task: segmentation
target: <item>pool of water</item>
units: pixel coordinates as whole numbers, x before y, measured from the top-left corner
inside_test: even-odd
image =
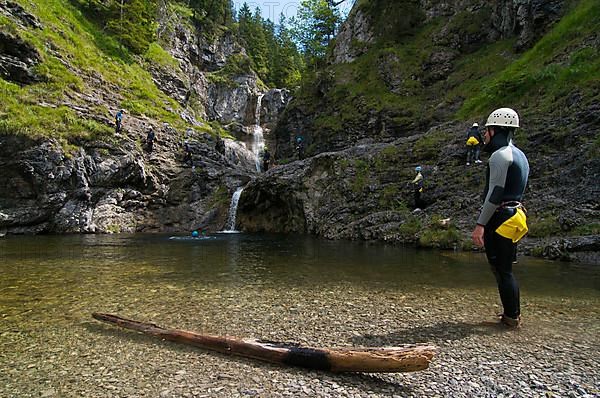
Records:
[[[494,280],[483,253],[420,251],[402,246],[326,240],[305,236],[216,234],[200,240],[178,235],[129,235],[13,236],[0,239],[0,396],[156,396],[167,387],[184,393],[190,389],[204,392],[200,385],[221,388],[223,383],[209,375],[225,373],[230,387],[208,396],[244,395],[247,388],[278,392],[281,382],[265,387],[271,378],[291,378],[315,385],[315,374],[292,371],[275,372],[272,368],[155,343],[92,320],[91,312],[106,312],[167,326],[213,334],[296,342],[311,346],[375,346],[430,342],[442,348],[432,370],[410,379],[422,381],[411,394],[425,396],[430,380],[447,384],[447,369],[475,370],[469,377],[481,384],[498,376],[494,366],[480,370],[481,362],[515,364],[564,393],[576,382],[591,392],[600,384],[596,372],[600,350],[597,337],[600,332],[600,269],[522,257],[514,269],[521,286],[522,312],[527,324],[519,334],[499,334],[479,324],[501,310]],[[403,378],[394,377],[379,396],[402,395]],[[515,391],[522,388],[518,379],[499,377]],[[185,375],[177,369],[187,369],[191,378],[183,386],[174,382]],[[489,385],[484,392],[492,396],[500,391]],[[363,395],[351,382],[348,388],[357,396]]]
[[[191,295],[203,289],[236,290],[253,289],[320,291],[340,285],[369,290],[386,290],[430,297],[436,289],[468,295],[481,289],[496,289],[484,254],[423,251],[392,245],[322,240],[307,236],[287,236],[232,234],[216,234],[204,239],[193,239],[183,236],[137,235],[93,235],[10,237],[0,240],[0,310],[4,317],[20,314],[26,311],[30,317],[50,317],[58,311],[97,311],[111,305],[126,306],[130,300],[145,303],[147,309],[152,307],[152,300],[165,295],[186,292]],[[600,299],[600,269],[523,257],[514,268],[525,297],[551,303],[569,302],[574,306],[596,304]]]

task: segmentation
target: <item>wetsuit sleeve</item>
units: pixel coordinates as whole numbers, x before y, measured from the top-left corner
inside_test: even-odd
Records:
[[[501,204],[505,186],[508,169],[512,162],[512,153],[508,146],[493,153],[489,160],[489,180],[486,197],[481,212],[477,221],[477,224],[486,225],[499,205]]]
[[[414,180],[413,179],[412,184],[416,184],[418,182],[423,179],[422,174],[420,173],[418,173]]]

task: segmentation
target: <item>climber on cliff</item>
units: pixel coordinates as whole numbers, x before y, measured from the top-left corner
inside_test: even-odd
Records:
[[[301,134],[295,137],[295,147],[298,158],[300,160],[304,159],[304,140]]]
[[[424,184],[424,180],[423,176],[421,172],[422,170],[421,166],[416,166],[415,170],[417,174],[411,183],[413,187],[414,193],[415,210],[424,207],[421,199],[421,195],[423,191]]]
[[[146,139],[147,149],[149,153],[152,153],[153,149],[153,146],[155,138],[155,134],[154,130],[152,126],[149,126],[148,128],[147,135]]]
[[[466,165],[469,166],[472,162],[477,163],[481,163],[480,156],[480,146],[483,141],[479,128],[478,123],[474,123],[471,127],[467,132],[467,138],[466,142],[467,150],[467,158]]]
[[[225,154],[225,145],[224,141],[219,134],[217,134],[216,139],[215,150],[219,153],[223,155]]]
[[[265,146],[261,155],[263,164],[263,172],[265,172],[269,169],[270,163],[270,158],[271,156],[267,146]]]
[[[184,152],[184,156],[183,163],[187,165],[191,166],[193,162],[192,161],[192,152],[191,147],[188,141],[186,140],[185,139],[183,146]]]
[[[122,123],[123,113],[126,111],[123,109],[121,109],[116,113],[115,118],[115,133],[120,133],[122,129]]]
[[[492,112],[487,119],[484,137],[484,151],[491,153],[486,173],[486,186],[483,206],[472,234],[473,243],[479,247],[485,246],[486,256],[496,279],[504,313],[499,315],[501,323],[512,328],[519,327],[521,322],[520,311],[520,296],[519,287],[512,271],[512,265],[515,258],[516,243],[528,232],[524,207],[521,202],[527,183],[529,172],[529,163],[524,153],[513,144],[512,139],[514,133],[520,126],[519,116],[512,108],[501,108]]]

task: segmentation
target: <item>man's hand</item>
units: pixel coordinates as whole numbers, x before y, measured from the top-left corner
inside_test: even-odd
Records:
[[[484,228],[483,226],[478,224],[474,229],[472,233],[472,240],[474,244],[478,247],[483,247],[484,245],[484,238],[483,240],[484,232]]]

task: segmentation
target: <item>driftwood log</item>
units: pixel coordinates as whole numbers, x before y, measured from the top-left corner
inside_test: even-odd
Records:
[[[430,345],[409,345],[402,347],[365,348],[335,348],[337,349],[303,347],[293,344],[250,339],[240,339],[200,334],[188,331],[164,328],[152,323],[145,323],[127,319],[114,315],[99,313],[92,313],[93,318],[125,328],[137,331],[167,340],[199,347],[205,349],[275,363],[336,372],[409,372],[427,369],[437,349]]]

